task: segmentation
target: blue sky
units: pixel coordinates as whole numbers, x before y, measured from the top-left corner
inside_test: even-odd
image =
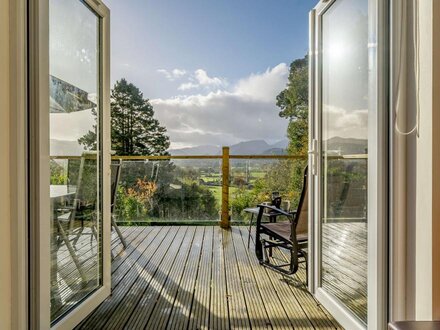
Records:
[[[290,63],[293,59],[306,55],[308,46],[308,13],[317,1],[305,0],[221,0],[217,1],[197,0],[154,1],[150,0],[107,0],[106,3],[111,11],[112,45],[112,81],[125,77],[139,86],[146,96],[152,98],[173,96],[176,91],[169,87],[178,86],[158,79],[157,70],[180,68],[187,70],[205,69],[212,76],[224,77],[231,83],[252,73],[263,72],[268,68],[283,62]]]
[[[288,74],[288,66],[294,59],[303,57],[308,51],[308,13],[318,1],[314,0],[220,0],[216,1],[198,0],[166,0],[162,1],[144,0],[105,0],[111,11],[112,73],[112,83],[123,77],[138,86],[153,105],[158,119],[168,129],[173,149],[204,144],[227,145],[247,140],[258,139],[274,142],[285,138],[288,121],[278,117],[278,109],[275,104],[276,95],[285,87]]]

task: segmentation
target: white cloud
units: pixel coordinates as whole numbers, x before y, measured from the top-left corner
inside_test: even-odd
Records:
[[[335,137],[363,139],[368,139],[368,110],[364,109],[354,110],[331,106],[324,104],[323,125],[325,127],[324,132],[325,134],[324,139],[329,139]]]
[[[263,73],[257,74],[253,74],[246,78],[240,80],[235,87],[235,93],[264,101],[273,101],[275,96],[282,90],[285,88],[286,83],[289,72],[289,67],[284,63],[282,63],[271,69],[269,68]]]
[[[184,83],[179,86],[178,89],[179,90],[184,91],[197,88],[199,87],[199,85],[191,82],[187,82],[189,83]]]
[[[224,145],[236,143],[244,140],[263,139],[270,141],[279,140],[285,138],[288,121],[278,116],[279,109],[276,105],[276,97],[280,91],[284,89],[287,81],[288,69],[287,65],[283,63],[260,74],[253,74],[241,80],[228,91],[222,90],[210,91],[206,94],[187,95],[166,99],[156,99],[150,100],[161,123],[167,127],[173,145],[199,145],[203,144]],[[194,77],[195,81],[187,83],[185,87],[181,85],[181,90],[191,89],[190,83],[198,85],[224,87],[225,81],[215,77],[209,77],[203,69]]]
[[[181,84],[177,89],[183,91],[193,89],[203,88],[207,90],[219,89],[224,88],[228,86],[228,82],[225,78],[217,77],[210,77],[206,71],[202,69],[197,69],[191,77],[189,77],[189,82]]]
[[[226,79],[217,77],[209,77],[206,71],[202,69],[199,69],[195,71],[195,78],[201,86],[208,86],[223,87],[227,85],[227,83]]]
[[[157,72],[162,74],[170,81],[174,81],[183,77],[187,74],[186,70],[176,68],[170,71],[169,71],[165,69],[161,69],[157,70]]]

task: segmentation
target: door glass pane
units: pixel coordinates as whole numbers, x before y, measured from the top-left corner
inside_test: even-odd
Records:
[[[100,210],[101,198],[100,126],[99,121],[101,116],[99,80],[99,19],[84,2],[77,0],[49,0],[50,20],[49,42],[50,70],[50,182],[51,224],[51,320],[55,321],[78,305],[90,294],[102,285],[101,214]]]
[[[368,0],[337,0],[322,17],[322,189],[322,269],[321,273],[322,287],[335,297],[365,323],[367,322],[367,184],[368,109],[369,93],[368,48]]]

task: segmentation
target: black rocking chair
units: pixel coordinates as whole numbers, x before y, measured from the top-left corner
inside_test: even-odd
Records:
[[[299,203],[297,210],[292,212],[287,212],[274,206],[258,204],[259,210],[257,219],[256,234],[256,255],[262,265],[266,266],[287,275],[291,275],[297,272],[300,257],[304,258],[306,265],[306,271],[308,270],[306,249],[308,240],[308,204],[307,181],[307,166],[304,173],[304,181]],[[290,262],[287,264],[276,264],[270,261],[272,247],[280,247],[290,251]],[[266,208],[276,213],[287,217],[290,222],[263,223],[262,219]]]

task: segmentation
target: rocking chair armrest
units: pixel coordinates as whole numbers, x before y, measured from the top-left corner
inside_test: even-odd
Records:
[[[288,217],[292,217],[296,212],[296,210],[291,212],[287,212],[284,210],[278,208],[272,205],[270,205],[258,204],[257,207],[262,208],[267,208],[280,214]]]

